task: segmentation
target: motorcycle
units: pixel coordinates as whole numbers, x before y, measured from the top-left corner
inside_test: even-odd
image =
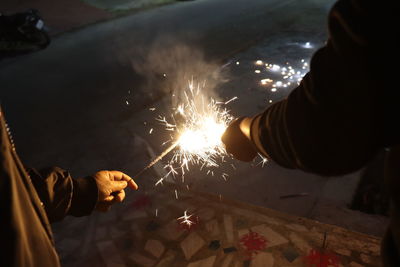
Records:
[[[40,50],[46,48],[50,43],[50,38],[44,23],[37,9],[29,9],[25,12],[17,13],[10,15],[5,15],[0,12],[0,56],[12,56]]]

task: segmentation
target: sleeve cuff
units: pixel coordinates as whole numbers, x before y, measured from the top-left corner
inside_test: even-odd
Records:
[[[98,197],[98,190],[96,182],[93,177],[88,176],[84,178],[73,179],[73,193],[71,202],[71,206],[69,212],[70,215],[78,217],[88,215],[93,211],[97,203]]]

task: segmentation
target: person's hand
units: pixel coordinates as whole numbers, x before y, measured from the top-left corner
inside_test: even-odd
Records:
[[[228,127],[225,131],[221,139],[225,146],[227,152],[233,155],[233,157],[239,160],[248,162],[254,159],[257,154],[257,152],[254,148],[250,138],[250,130],[251,118],[247,117],[242,117],[233,121]]]
[[[98,189],[98,201],[96,207],[97,210],[104,212],[108,211],[112,204],[119,203],[123,201],[125,197],[125,193],[124,189],[128,186],[136,191],[139,188],[132,178],[125,174],[119,171],[99,171],[93,175],[97,185]]]

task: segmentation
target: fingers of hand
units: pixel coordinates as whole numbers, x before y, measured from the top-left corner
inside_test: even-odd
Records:
[[[123,190],[120,191],[115,193],[117,193],[115,196],[115,202],[117,202],[121,203],[125,198],[125,191]]]
[[[121,180],[128,181],[132,178],[122,172],[114,170],[112,171],[108,171],[111,176],[112,176],[113,180]]]
[[[110,195],[101,200],[102,201],[106,202],[110,202],[114,200],[114,196],[112,195]]]
[[[112,192],[117,192],[122,190],[126,188],[128,184],[126,181],[111,181],[111,185],[110,187],[112,188],[110,188]]]
[[[109,172],[113,177],[114,180],[126,181],[131,189],[137,190],[138,188],[138,186],[134,180],[129,176],[119,171],[109,171]]]
[[[221,140],[227,147],[231,145],[236,141],[237,137],[241,135],[241,132],[239,127],[240,123],[242,120],[242,118],[239,118],[230,123],[230,124],[222,135]]]
[[[110,205],[116,202],[122,202],[125,198],[125,191],[123,190],[119,190],[121,191],[116,191],[112,193],[108,196],[101,200],[99,203],[102,203]]]
[[[132,189],[134,190],[138,190],[138,186],[134,180],[132,179],[131,178],[128,182],[128,186]]]

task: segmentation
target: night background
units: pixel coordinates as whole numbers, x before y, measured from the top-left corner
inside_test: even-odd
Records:
[[[10,15],[33,8],[38,10],[50,41],[49,45],[35,49],[34,45],[18,50],[17,45],[0,45],[0,103],[11,130],[18,154],[26,166],[37,168],[57,166],[69,171],[73,177],[84,177],[101,170],[120,170],[134,178],[140,188],[137,192],[127,191],[126,200],[106,213],[93,212],[90,216],[75,218],[70,216],[52,225],[59,254],[63,266],[250,266],[379,266],[379,243],[388,223],[388,198],[383,186],[383,156],[379,155],[366,167],[354,173],[337,177],[323,177],[296,170],[284,169],[272,161],[264,162],[260,156],[250,163],[240,162],[231,158],[218,159],[218,167],[206,168],[191,163],[183,178],[181,174],[166,176],[172,152],[138,177],[133,177],[167,147],[164,143],[172,138],[171,133],[159,119],[175,113],[185,91],[191,82],[200,89],[206,100],[223,104],[233,118],[255,115],[288,95],[308,70],[311,57],[327,40],[327,15],[334,1],[314,0],[233,0],[203,0],[185,1],[163,0],[80,0],[61,1],[39,0],[5,1],[0,4],[0,13]],[[329,259],[327,264],[313,263],[312,252]],[[182,223],[182,216],[191,215],[192,224]],[[252,245],[246,245],[246,238],[254,238]]]

